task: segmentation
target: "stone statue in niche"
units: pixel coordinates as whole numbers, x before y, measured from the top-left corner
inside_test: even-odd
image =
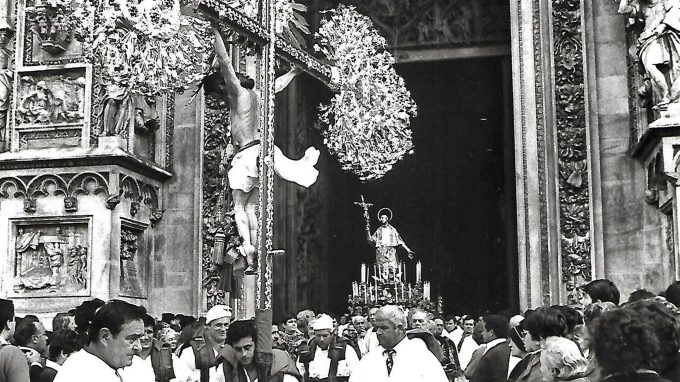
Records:
[[[640,23],[643,27],[638,39],[637,58],[641,63],[651,85],[652,95],[652,106],[657,107],[664,107],[670,103],[678,103],[680,96],[680,0],[620,0],[618,13],[626,15],[632,24]]]
[[[156,104],[155,99],[143,96],[132,95],[129,90],[116,85],[109,85],[106,90],[103,103],[100,119],[102,121],[99,132],[99,136],[114,136],[124,134],[130,125],[130,118],[134,111],[133,119],[135,131],[145,133],[152,132],[158,129],[160,122],[156,115]]]
[[[87,248],[80,245],[69,248],[68,258],[69,270],[69,280],[74,283],[83,285],[85,288],[87,284],[87,280],[86,276],[87,272]]]
[[[87,286],[87,246],[85,246],[88,235],[87,224],[76,224],[71,226],[52,225],[26,226],[19,227],[15,238],[14,255],[16,260],[15,275],[15,292],[27,295],[33,295],[43,293],[63,293],[67,294],[84,290]]]
[[[17,124],[57,124],[82,122],[84,118],[84,99],[85,77],[71,77],[63,75],[49,76],[22,76],[20,82],[17,112]]]
[[[12,27],[10,26],[6,17],[1,17],[0,20],[0,152],[9,151],[7,126],[8,122],[8,113],[11,106],[10,102],[13,89],[13,76],[14,72],[10,66],[10,57],[13,53],[7,47],[14,33]]]

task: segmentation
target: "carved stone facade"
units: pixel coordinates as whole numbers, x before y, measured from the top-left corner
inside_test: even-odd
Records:
[[[369,15],[391,48],[396,49],[400,48],[482,44],[506,42],[510,32],[510,25],[507,17],[509,5],[507,1],[491,0],[380,0],[378,1],[341,1],[345,3],[355,5],[361,13]]]

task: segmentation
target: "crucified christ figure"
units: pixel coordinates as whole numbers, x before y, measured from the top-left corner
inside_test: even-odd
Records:
[[[227,175],[235,204],[234,211],[235,222],[239,233],[243,239],[243,244],[239,250],[246,258],[248,265],[246,273],[251,274],[255,271],[254,264],[257,242],[258,220],[256,214],[258,204],[260,137],[258,130],[260,126],[259,113],[259,93],[254,88],[254,80],[234,70],[219,29],[214,24],[212,30],[215,37],[215,53],[225,85],[230,107],[232,144],[238,149]],[[296,160],[288,159],[279,148],[275,146],[274,157],[274,170],[283,179],[309,188],[318,178],[318,170],[314,167],[318,161],[319,151],[312,147],[307,149],[303,158]],[[275,80],[275,92],[281,92],[300,71],[294,69]]]

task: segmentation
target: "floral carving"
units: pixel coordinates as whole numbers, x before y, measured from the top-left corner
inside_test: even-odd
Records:
[[[589,193],[586,125],[582,26],[581,21],[581,2],[577,0],[553,0],[553,23],[556,109],[556,121],[558,144],[559,200],[562,267],[562,278],[567,289],[570,302],[577,300],[577,286],[591,279],[590,208]]]
[[[240,245],[242,240],[238,233],[233,216],[233,199],[226,180],[226,165],[233,155],[233,148],[229,143],[230,137],[228,108],[224,100],[218,100],[207,96],[206,102],[204,143],[203,178],[203,224],[202,228],[203,248],[202,269],[204,277],[203,283],[208,306],[223,303],[225,296],[224,292],[230,287],[221,276],[220,264],[214,264],[213,257],[216,243],[215,235],[224,235],[224,245],[216,248],[223,248],[224,253],[233,252]]]

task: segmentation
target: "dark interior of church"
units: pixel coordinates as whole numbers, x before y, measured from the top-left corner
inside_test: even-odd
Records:
[[[381,207],[390,207],[394,213],[392,224],[423,264],[423,278],[432,282],[433,295],[443,296],[445,313],[479,313],[516,308],[518,283],[517,278],[516,218],[511,86],[508,58],[493,57],[470,59],[398,64],[396,69],[405,79],[419,108],[419,115],[412,122],[415,153],[397,164],[384,178],[363,184],[350,174],[338,171],[333,180],[329,229],[332,234],[328,270],[329,309],[337,314],[345,311],[352,281],[359,279],[360,262],[374,263],[375,251],[366,241],[365,224],[361,208],[353,204],[363,194],[367,201],[374,204],[371,210],[371,232],[378,226],[376,214]],[[415,261],[408,261],[409,277],[415,282]],[[406,251],[399,250],[400,259],[406,259]]]

